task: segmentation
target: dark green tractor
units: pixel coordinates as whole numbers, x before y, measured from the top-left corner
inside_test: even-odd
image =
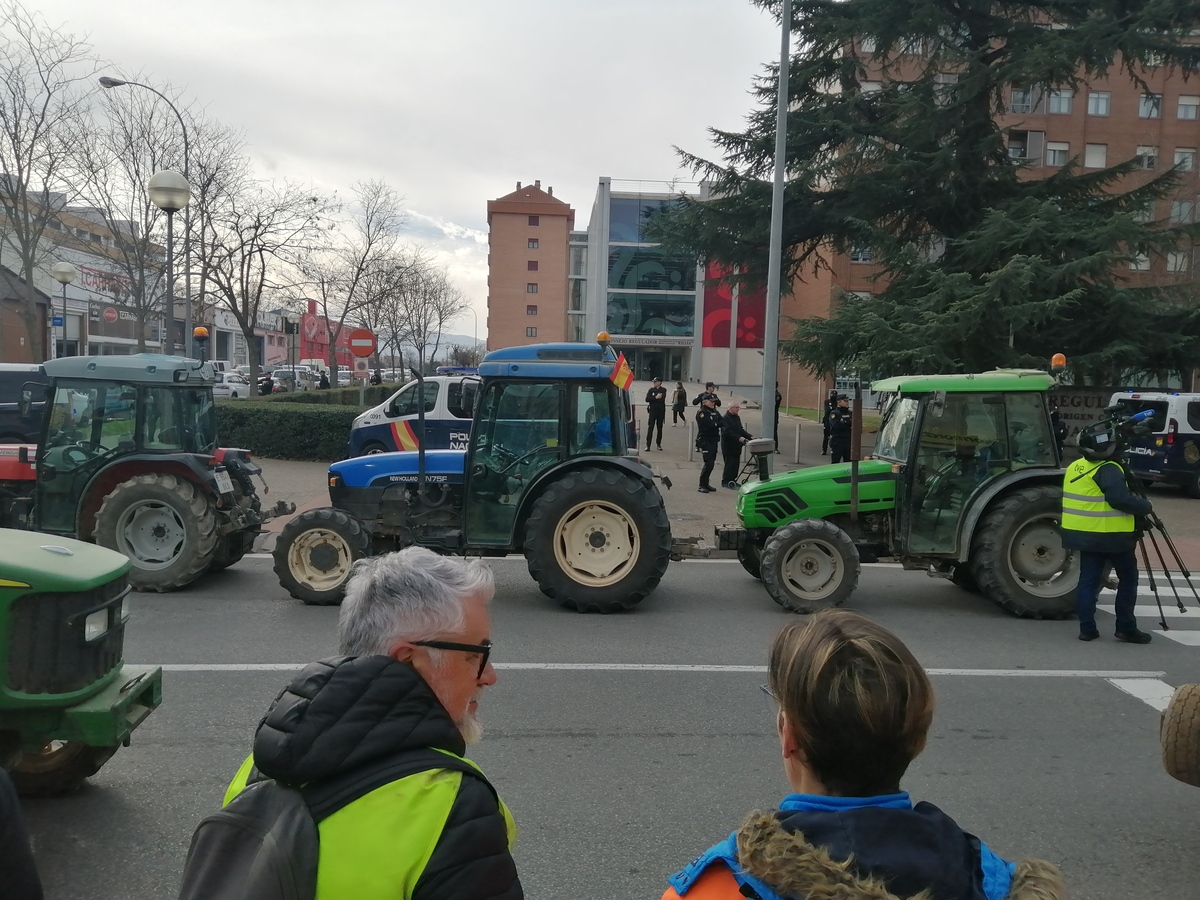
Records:
[[[893,557],[907,569],[921,570],[987,596],[1018,616],[1063,619],[1073,612],[1079,560],[1062,546],[1060,527],[1062,469],[1048,402],[1052,376],[1038,370],[1001,370],[975,375],[897,377],[873,383],[873,390],[890,394],[870,459],[852,463],[813,467],[748,482],[741,487],[736,505],[741,526],[716,529],[720,550],[735,551],[749,573],[762,580],[773,600],[792,611],[806,612],[843,603],[857,585],[861,562]]]
[[[123,646],[127,609],[129,559],[113,551],[79,541],[34,532],[0,529],[0,757],[21,792],[28,795],[54,795],[74,790],[104,765],[161,702],[161,668],[124,665]]]

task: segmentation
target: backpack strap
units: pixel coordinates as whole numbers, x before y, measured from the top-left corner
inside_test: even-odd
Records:
[[[301,793],[315,822],[319,822],[351,803],[384,785],[421,772],[438,769],[458,771],[482,781],[488,788],[499,803],[499,797],[494,787],[477,767],[461,757],[429,748],[423,748],[384,757],[342,774],[303,786]]]

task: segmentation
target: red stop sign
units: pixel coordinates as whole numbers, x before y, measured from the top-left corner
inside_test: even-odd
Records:
[[[362,327],[351,332],[349,336],[349,345],[351,353],[357,357],[367,357],[375,352],[377,344],[375,335],[369,330]]]
[[[118,313],[116,309],[112,307],[106,307],[103,312],[103,318],[106,323],[115,323],[118,318]]]

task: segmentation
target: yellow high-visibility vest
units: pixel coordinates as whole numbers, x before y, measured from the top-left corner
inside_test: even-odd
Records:
[[[1092,476],[1104,465],[1119,465],[1112,461],[1103,461],[1098,463],[1081,458],[1069,466],[1064,477],[1063,488],[1061,527],[1065,530],[1093,533],[1133,533],[1136,527],[1135,517],[1131,514],[1115,509],[1105,501],[1102,489]]]

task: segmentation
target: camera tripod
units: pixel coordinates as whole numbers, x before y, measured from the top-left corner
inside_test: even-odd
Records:
[[[1161,518],[1152,511],[1142,518],[1145,524],[1138,546],[1150,589],[1154,596],[1160,615],[1160,626],[1163,631],[1170,630],[1165,618],[1158,585],[1146,546],[1147,536],[1160,564],[1164,576],[1173,594],[1177,608],[1182,614],[1187,611],[1157,536],[1161,536],[1175,565],[1199,606],[1200,594],[1191,579],[1191,573],[1181,557]],[[1126,481],[1131,493],[1147,500],[1144,484],[1128,469],[1128,459],[1121,459],[1120,463],[1126,475]]]

